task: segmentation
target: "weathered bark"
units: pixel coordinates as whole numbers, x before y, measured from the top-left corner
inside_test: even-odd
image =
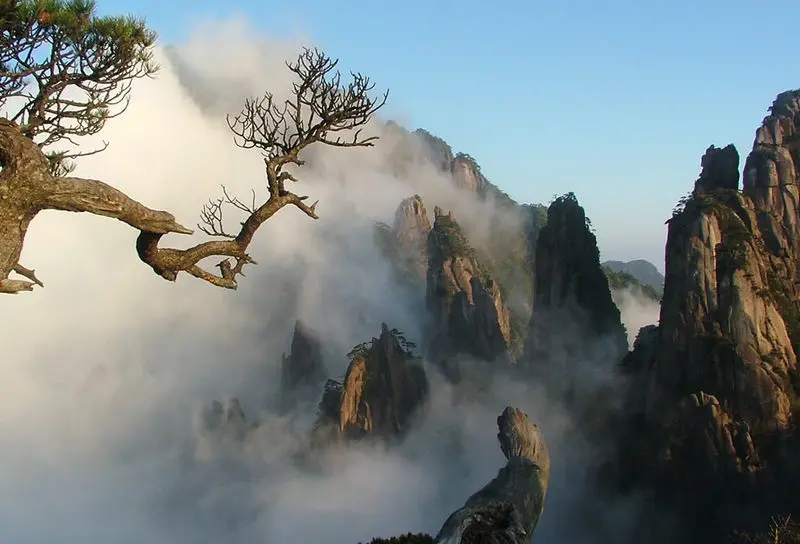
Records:
[[[538,427],[530,421],[525,413],[513,407],[507,407],[498,418],[498,437],[502,450],[508,461],[495,478],[468,499],[462,508],[458,509],[447,519],[434,540],[440,544],[528,544],[543,510],[550,469],[550,459],[546,444]]]
[[[26,231],[33,215],[25,213],[24,209],[6,204],[3,194],[0,192],[0,293],[13,293],[32,290],[34,284],[28,281],[9,279],[7,275],[17,267]],[[2,173],[0,173],[0,184],[2,184]]]
[[[142,231],[159,236],[169,232],[188,234],[193,232],[176,222],[174,216],[164,211],[153,210],[132,199],[120,191],[100,181],[88,179],[52,176],[49,162],[39,146],[23,135],[15,125],[6,119],[0,119],[0,225],[0,293],[13,293],[32,290],[34,284],[41,284],[30,271],[18,263],[29,224],[40,211],[50,209],[78,212],[86,212],[118,219]],[[8,277],[12,270],[32,281],[15,280]],[[157,251],[152,253],[156,263],[159,255]]]
[[[175,217],[168,212],[149,208],[102,181],[73,177],[59,177],[51,175],[49,162],[39,146],[21,133],[16,125],[0,117],[0,250],[0,293],[14,294],[23,291],[31,291],[34,285],[42,285],[29,269],[20,266],[19,259],[29,224],[40,211],[47,209],[76,212],[85,212],[118,219],[141,231],[136,246],[140,259],[151,266],[155,272],[167,280],[174,281],[179,272],[183,271],[218,286],[233,289],[237,287],[235,277],[246,263],[255,263],[247,254],[246,250],[259,227],[280,209],[288,205],[294,205],[313,218],[317,218],[313,206],[305,205],[303,198],[287,191],[273,195],[250,215],[237,236],[230,239],[208,241],[184,250],[158,248],[162,235],[169,233],[192,234],[191,230],[176,222]],[[201,260],[213,256],[233,257],[237,261],[235,267],[226,259],[218,265],[221,271],[219,275],[210,273],[197,265]],[[10,272],[16,272],[31,281],[9,278]],[[274,168],[267,170],[268,178],[281,178]]]
[[[292,205],[316,220],[315,204],[304,204],[307,197],[297,195],[286,189],[286,181],[298,181],[285,167],[304,165],[299,152],[316,143],[339,147],[371,147],[379,136],[362,136],[361,129],[386,102],[388,90],[380,100],[369,96],[374,86],[367,77],[355,73],[350,84],[342,85],[340,73],[335,70],[337,63],[318,50],[304,49],[295,63],[286,65],[299,79],[293,86],[293,98],[278,105],[270,92],[261,98],[246,100],[243,112],[227,120],[236,144],[243,149],[261,149],[264,158],[268,197],[261,205],[247,205],[227,195],[204,206],[199,229],[215,238],[183,250],[158,248],[162,235],[169,233],[192,234],[191,230],[177,223],[173,215],[165,211],[152,210],[107,184],[97,180],[54,175],[52,163],[40,148],[73,134],[93,134],[100,130],[101,124],[86,125],[88,115],[95,110],[74,109],[79,103],[64,104],[60,92],[66,83],[87,90],[82,80],[65,83],[70,66],[58,64],[64,52],[55,53],[48,78],[57,78],[43,83],[35,73],[11,74],[21,82],[30,75],[36,79],[40,89],[25,123],[21,126],[8,119],[0,119],[0,276],[0,294],[32,290],[33,285],[42,285],[30,270],[18,264],[28,225],[38,212],[47,209],[91,213],[120,220],[139,230],[136,246],[139,257],[164,279],[174,281],[180,272],[185,272],[220,287],[237,289],[236,277],[246,264],[255,263],[246,252],[258,228],[283,207]],[[236,234],[227,234],[222,223],[222,208],[226,203],[246,212],[248,216]],[[121,94],[127,96],[127,86],[120,82],[140,75],[117,70],[108,92],[113,93],[117,84],[122,85]],[[231,257],[217,264],[220,274],[210,273],[198,264],[211,256]],[[53,132],[38,144],[33,141],[44,127],[54,127]],[[79,132],[59,124],[64,118],[78,121]],[[31,281],[8,279],[12,270]],[[91,82],[97,83],[98,73],[92,72]],[[146,64],[149,58],[145,53],[139,60]],[[48,110],[45,102],[57,109]],[[338,135],[351,132],[347,138]],[[42,118],[45,113],[54,119]]]
[[[53,177],[43,200],[43,208],[74,212],[85,212],[117,219],[145,232],[160,234],[173,232],[192,235],[192,231],[176,223],[173,215],[167,212],[149,209],[108,184],[97,180],[72,177]]]

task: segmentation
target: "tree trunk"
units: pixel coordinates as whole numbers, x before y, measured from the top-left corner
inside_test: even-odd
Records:
[[[24,241],[25,235],[33,215],[15,206],[5,205],[4,201],[0,199],[0,293],[12,294],[21,291],[28,291],[33,289],[34,282],[19,280],[9,279],[8,275],[17,268]]]
[[[77,212],[85,212],[118,219],[147,234],[157,237],[170,232],[189,234],[193,232],[177,223],[173,215],[168,212],[150,209],[111,186],[98,180],[69,177],[56,177],[51,174],[49,161],[38,145],[21,133],[13,123],[0,117],[0,218],[0,293],[13,293],[32,290],[34,284],[42,285],[30,270],[20,265],[19,260],[28,226],[38,212],[47,209]],[[31,281],[8,279],[11,272],[16,272]],[[158,247],[153,247],[149,256],[154,260],[159,259]]]
[[[464,505],[449,516],[437,535],[436,542],[440,544],[529,544],[543,509],[550,468],[549,454],[539,428],[529,420],[527,415],[515,408],[507,407],[498,418],[498,437],[502,450],[508,461],[495,478],[468,499]]]

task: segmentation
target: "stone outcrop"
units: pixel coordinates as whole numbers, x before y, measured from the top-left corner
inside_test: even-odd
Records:
[[[477,161],[466,153],[455,153],[444,140],[418,128],[413,134],[416,145],[399,146],[389,155],[403,164],[425,162],[432,165],[457,188],[474,201],[463,212],[475,213],[477,201],[483,203],[479,224],[470,234],[470,240],[484,269],[501,288],[510,319],[511,340],[509,348],[513,358],[517,358],[522,352],[528,323],[530,319],[533,284],[533,260],[530,256],[529,246],[535,239],[546,217],[546,208],[540,205],[520,205],[484,176]],[[402,279],[409,280],[416,294],[417,272],[425,257],[417,259],[416,247],[406,248],[397,240],[397,220],[394,226],[379,224],[376,229],[376,240],[392,262],[400,262],[396,267]],[[466,199],[460,198],[457,202],[464,203]],[[463,211],[456,209],[456,216]],[[411,155],[423,157],[414,159]]]
[[[504,304],[499,285],[482,269],[474,251],[454,218],[437,207],[434,211],[435,219],[434,225],[428,236],[428,259],[426,304],[429,315],[429,324],[427,328],[427,354],[430,360],[442,366],[448,376],[455,380],[460,379],[458,367],[460,357],[489,362],[509,362],[508,348],[511,335],[509,313]]]
[[[497,419],[499,431],[497,436],[507,462],[495,478],[469,498],[464,505],[447,518],[434,541],[441,544],[529,544],[544,507],[550,470],[550,459],[547,447],[539,428],[531,422],[525,413],[515,408],[507,407]]]
[[[475,195],[485,195],[487,190],[487,180],[480,171],[475,161],[465,154],[458,154],[453,160],[450,167],[454,183],[457,187]]]
[[[675,465],[680,467],[681,473],[673,475],[683,482],[717,480],[718,484],[729,486],[731,475],[748,475],[759,469],[759,459],[752,440],[748,424],[742,420],[735,421],[721,406],[717,398],[702,391],[687,396],[678,405],[678,412],[676,420],[683,427],[676,432],[682,436],[682,440],[670,443],[666,452],[668,456],[676,461]]]
[[[643,327],[639,330],[631,351],[623,357],[621,365],[627,372],[636,374],[649,371],[653,366],[659,345],[660,335],[659,326],[650,324]]]
[[[410,253],[415,255],[420,254],[423,261],[421,266],[423,273],[427,268],[427,256],[425,251],[428,233],[431,229],[431,223],[426,209],[421,197],[415,194],[401,202],[396,211],[393,230],[400,245]]]
[[[740,156],[734,145],[728,145],[722,149],[712,145],[706,151],[701,160],[701,173],[694,185],[694,195],[712,194],[720,190],[738,191],[740,178],[739,169]]]
[[[535,279],[531,321],[526,345],[525,366],[540,376],[545,376],[549,384],[561,389],[570,388],[572,377],[582,372],[579,366],[593,360],[611,369],[627,351],[627,336],[617,307],[613,302],[607,279],[600,264],[596,238],[592,232],[584,211],[573,194],[570,193],[555,200],[548,209],[547,222],[538,235],[535,252]]]
[[[310,389],[316,390],[326,379],[326,372],[323,360],[320,340],[318,334],[298,319],[295,324],[289,356],[282,354],[281,377],[281,399],[284,406],[292,405],[304,391]]]
[[[793,287],[785,276],[786,263],[774,263],[766,250],[758,226],[760,213],[745,195],[735,192],[711,195],[697,194],[684,211],[670,221],[666,252],[667,272],[660,319],[661,344],[654,371],[654,387],[648,412],[655,418],[662,412],[662,397],[669,404],[675,394],[688,394],[703,390],[719,397],[726,407],[733,409],[749,420],[774,421],[782,428],[788,424],[790,405],[784,390],[784,383],[797,361],[777,299],[783,298],[785,289]]]
[[[660,331],[658,325],[646,325],[639,330],[632,347],[631,351],[624,356],[620,364],[620,371],[629,381],[623,407],[623,413],[630,415],[636,414],[642,418],[648,392],[650,372],[655,364],[660,342]]]
[[[475,159],[464,153],[455,154],[450,146],[443,140],[422,129],[409,134],[395,123],[386,123],[391,133],[398,135],[398,142],[389,154],[391,163],[407,176],[415,175],[408,165],[430,164],[454,185],[468,199],[460,198],[449,205],[464,205],[463,213],[473,213],[480,208],[480,218],[466,226],[470,239],[484,270],[502,290],[510,321],[510,334],[509,351],[514,359],[521,355],[531,311],[531,300],[533,288],[533,260],[530,256],[529,246],[536,238],[546,217],[546,208],[540,205],[520,205],[485,177]],[[431,229],[421,198],[416,195],[401,202],[393,225],[381,223],[376,225],[375,235],[376,243],[393,266],[404,287],[411,287],[410,294],[416,300],[418,285],[426,282],[425,267],[427,251],[416,244],[417,234]],[[456,209],[456,216],[463,211]]]
[[[413,345],[406,341],[401,333],[382,324],[381,336],[354,348],[349,355],[351,361],[342,382],[328,380],[320,403],[318,419],[314,433],[314,441],[318,444],[341,442],[366,438],[387,439],[402,437],[427,399],[429,386],[421,360],[410,351]]]
[[[756,134],[754,146],[745,164],[743,191],[739,192],[738,154],[734,146],[708,148],[702,160],[702,171],[693,191],[669,221],[664,294],[658,328],[645,333],[647,347],[638,345],[627,359],[632,384],[628,407],[631,425],[621,441],[624,454],[621,466],[638,467],[640,474],[632,479],[648,479],[673,496],[676,492],[685,514],[696,529],[717,536],[737,526],[764,524],[782,498],[778,480],[788,490],[791,486],[787,480],[800,474],[790,447],[797,396],[797,347],[800,340],[800,311],[797,284],[800,253],[798,249],[798,167],[800,163],[800,91],[779,94]]]
[[[664,301],[660,318],[661,346],[654,372],[654,387],[650,411],[655,418],[659,413],[658,392],[669,398],[671,391],[688,394],[703,390],[718,397],[726,409],[736,411],[744,420],[773,422],[784,429],[791,419],[787,383],[797,365],[795,336],[798,310],[797,284],[799,257],[797,164],[798,148],[796,135],[800,134],[799,93],[780,94],[756,135],[754,149],[746,161],[743,192],[738,192],[738,172],[730,172],[738,155],[732,145],[722,149],[710,147],[702,159],[703,171],[686,206],[670,220],[666,252],[667,269]]]
[[[452,149],[445,141],[423,129],[417,129],[413,134],[418,138],[430,162],[440,171],[451,175],[455,186],[479,197],[483,197],[496,188],[482,175],[476,161],[464,153],[454,154]]]
[[[381,224],[377,226],[377,240],[384,254],[395,268],[401,280],[416,286],[424,285],[426,276],[428,262],[427,247],[427,238],[431,229],[431,225],[427,210],[420,195],[414,195],[401,201],[396,211],[394,222],[391,227]]]
[[[434,135],[423,129],[416,129],[413,134],[420,139],[427,154],[431,162],[441,171],[450,171],[454,156],[451,147],[442,139]]]
[[[514,360],[521,354],[524,342],[525,330],[530,319],[533,284],[532,255],[530,244],[534,243],[546,220],[546,208],[538,205],[528,205],[502,210],[493,207],[487,209],[493,214],[488,225],[489,233],[478,238],[482,243],[472,246],[474,261],[479,262],[484,277],[490,277],[503,294],[509,321],[508,350]],[[429,261],[428,236],[432,228],[424,202],[418,194],[401,201],[397,209],[393,226],[379,223],[376,228],[376,241],[382,252],[392,265],[402,283],[411,287],[415,295],[420,285],[424,296]]]
[[[423,129],[416,129],[413,134],[422,145],[423,152],[429,162],[435,166],[437,170],[450,177],[456,187],[483,201],[492,200],[499,207],[506,211],[519,209],[520,205],[484,176],[477,161],[466,153],[454,153],[450,145],[440,138]]]

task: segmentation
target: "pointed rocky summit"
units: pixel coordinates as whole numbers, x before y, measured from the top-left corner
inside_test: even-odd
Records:
[[[636,348],[628,360],[633,377],[628,407],[631,424],[621,442],[622,466],[639,471],[632,480],[655,482],[677,501],[694,530],[705,531],[713,539],[729,533],[731,529],[764,526],[777,504],[788,504],[788,490],[799,484],[800,465],[788,447],[797,413],[797,352],[800,341],[800,299],[798,293],[800,262],[798,171],[800,164],[800,90],[779,94],[759,129],[744,168],[743,191],[739,191],[738,154],[733,146],[708,148],[701,162],[702,171],[691,195],[682,201],[668,224],[665,284],[659,326],[645,334],[649,341]]]
[[[349,355],[351,361],[342,382],[328,381],[320,404],[318,421],[315,427],[315,440],[318,444],[367,438],[390,439],[402,437],[408,429],[415,415],[427,399],[429,386],[421,361],[412,351],[413,345],[405,339],[401,332],[382,324],[381,336],[355,347]]]
[[[429,359],[441,365],[452,379],[459,380],[458,359],[469,358],[480,361],[504,364],[509,362],[510,323],[509,313],[504,304],[499,286],[488,273],[483,270],[459,225],[450,213],[446,214],[437,206],[434,211],[435,219],[434,225],[428,237],[428,263],[426,304],[429,315],[427,346]]]
[[[294,403],[302,390],[312,388],[316,390],[326,380],[326,372],[323,361],[320,340],[318,334],[298,319],[295,324],[291,345],[290,355],[282,355],[281,376],[281,393],[283,405],[290,405]]]
[[[562,390],[571,387],[570,378],[585,372],[580,367],[594,361],[610,370],[624,356],[628,347],[627,335],[618,309],[613,301],[607,278],[600,263],[597,242],[584,211],[573,194],[570,193],[555,200],[548,209],[547,221],[536,239],[533,307],[526,347],[525,366],[540,375],[547,377],[548,383]]]

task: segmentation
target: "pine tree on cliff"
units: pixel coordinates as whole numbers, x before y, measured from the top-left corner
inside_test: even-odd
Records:
[[[259,150],[264,158],[268,197],[246,203],[222,190],[223,196],[208,203],[202,211],[200,229],[212,239],[181,250],[158,247],[162,237],[168,233],[192,234],[191,230],[178,223],[171,213],[149,208],[103,181],[69,176],[77,158],[104,150],[79,151],[73,138],[100,133],[108,119],[125,112],[133,80],[154,75],[159,67],[152,61],[156,36],[143,21],[132,17],[98,16],[91,0],[0,0],[0,107],[7,117],[0,119],[0,292],[13,294],[43,285],[32,271],[18,262],[29,224],[39,212],[48,209],[96,214],[121,220],[139,231],[136,247],[139,257],[163,278],[173,282],[182,271],[220,287],[235,289],[244,265],[254,262],[246,251],[260,226],[285,206],[292,205],[316,220],[315,206],[286,188],[286,181],[298,181],[286,168],[303,166],[300,152],[315,142],[340,147],[371,147],[377,137],[363,137],[360,130],[386,101],[388,92],[377,98],[370,96],[375,84],[359,73],[343,85],[336,61],[317,50],[304,49],[295,62],[286,64],[296,79],[289,99],[280,103],[268,91],[261,98],[247,99],[240,114],[227,118],[238,147]],[[223,207],[231,206],[249,214],[236,233],[228,233],[223,224]],[[200,261],[213,256],[223,257],[218,275],[200,267]],[[24,279],[9,278],[13,271]]]

